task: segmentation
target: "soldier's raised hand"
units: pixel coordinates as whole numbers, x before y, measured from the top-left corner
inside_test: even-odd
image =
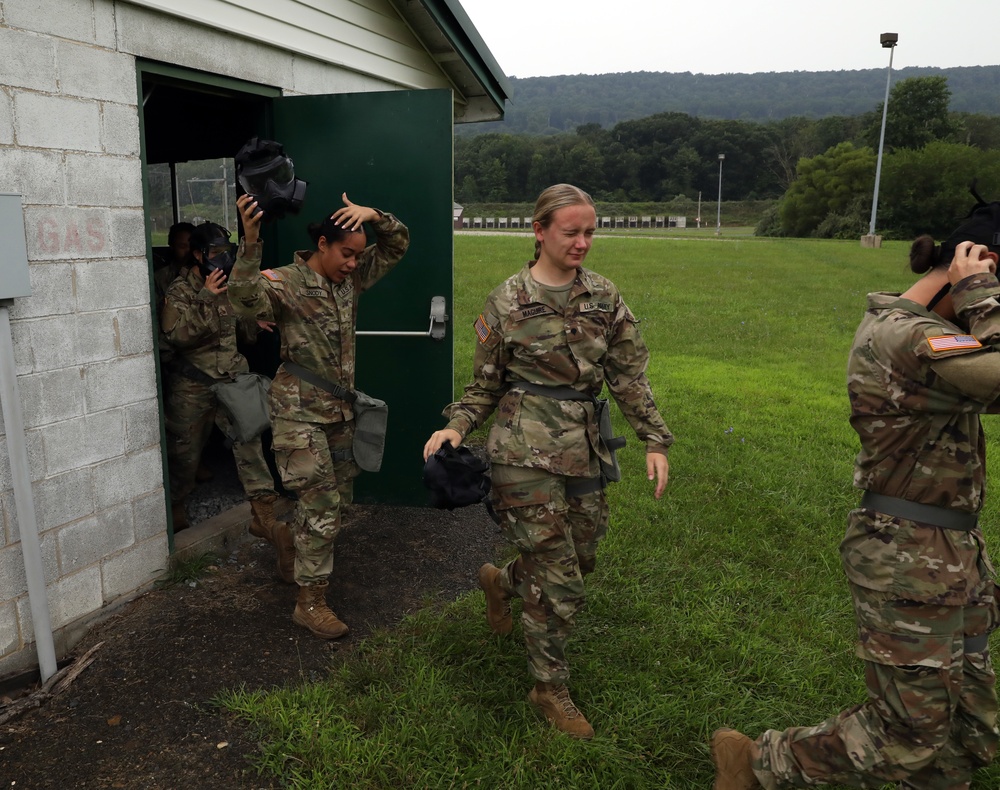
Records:
[[[226,284],[227,277],[221,269],[215,269],[206,276],[204,287],[212,293],[216,295],[226,292],[227,288]]]
[[[962,280],[971,275],[989,272],[996,273],[998,256],[994,253],[990,253],[987,246],[975,244],[970,241],[960,242],[956,247],[953,259],[948,271],[949,280],[952,285],[956,285]]]
[[[376,221],[382,215],[378,211],[372,208],[355,204],[350,201],[345,191],[342,196],[345,207],[337,210],[331,217],[335,224],[348,230],[354,231],[360,228],[363,222],[369,222]]]
[[[241,215],[244,231],[244,240],[247,245],[256,243],[259,238],[259,231],[264,211],[258,208],[258,201],[251,195],[243,194],[237,200],[237,207]]]

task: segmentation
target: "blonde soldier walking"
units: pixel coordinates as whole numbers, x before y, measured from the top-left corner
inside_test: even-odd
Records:
[[[279,329],[282,361],[270,389],[270,407],[275,457],[284,487],[298,495],[298,512],[296,516],[294,578],[300,589],[292,620],[322,638],[339,638],[349,630],[328,606],[325,596],[333,566],[334,541],[341,525],[341,506],[352,501],[352,480],[360,472],[353,459],[354,414],[350,404],[304,378],[353,391],[355,372],[355,329],[359,296],[392,270],[409,246],[409,230],[392,215],[353,203],[343,194],[344,207],[308,229],[317,249],[297,252],[291,265],[260,272],[262,245],[258,234],[263,212],[255,213],[258,203],[246,194],[237,200],[245,231],[229,286],[230,297],[239,314],[273,320]],[[377,241],[368,247],[362,223],[369,223]]]
[[[456,448],[466,435],[497,412],[488,440],[494,508],[501,514],[504,533],[520,555],[501,569],[484,564],[478,577],[486,595],[488,624],[501,635],[512,631],[511,598],[523,599],[522,622],[530,672],[537,681],[528,698],[555,727],[577,738],[591,738],[595,731],[568,694],[567,642],[585,599],[584,577],[595,569],[597,548],[607,529],[608,515],[600,464],[612,459],[599,437],[595,411],[596,399],[606,385],[639,438],[646,443],[648,480],[655,480],[654,497],[660,498],[668,479],[667,449],[674,441],[656,408],[645,372],[649,357],[635,319],[612,282],[582,266],[592,242],[597,217],[591,197],[575,186],[560,184],[544,190],[536,202],[533,224],[536,240],[535,259],[491,293],[474,327],[478,340],[474,361],[474,378],[460,401],[446,408],[447,426],[431,436],[424,448],[425,460],[448,441]]]
[[[166,291],[161,319],[161,330],[175,353],[169,365],[169,393],[165,411],[174,531],[187,527],[186,501],[194,487],[201,454],[214,423],[225,433],[229,432],[228,417],[219,407],[211,386],[219,382],[231,382],[233,375],[249,371],[247,360],[237,351],[237,338],[249,343],[255,340],[259,327],[254,317],[238,320],[226,292],[226,277],[233,264],[232,248],[227,230],[213,223],[203,223],[190,236],[192,261],[196,263],[174,280]],[[233,448],[239,478],[251,505],[253,516],[250,532],[274,541],[274,534],[284,529],[273,517],[278,496],[258,438],[245,443],[235,442]]]

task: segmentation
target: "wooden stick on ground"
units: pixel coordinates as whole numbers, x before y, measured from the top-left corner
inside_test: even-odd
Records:
[[[95,645],[82,656],[54,674],[38,689],[29,695],[14,702],[3,710],[0,714],[0,724],[4,724],[29,710],[40,707],[44,702],[66,690],[82,672],[88,666],[95,660],[97,651],[105,644],[101,642]]]

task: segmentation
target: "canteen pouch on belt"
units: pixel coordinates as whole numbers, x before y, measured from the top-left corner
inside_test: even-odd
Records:
[[[382,463],[387,426],[388,407],[384,401],[369,396],[359,390],[355,390],[357,397],[351,404],[354,413],[355,427],[352,448],[355,462],[364,472],[379,472]]]
[[[229,418],[231,425],[228,438],[237,443],[245,443],[260,436],[271,425],[268,404],[268,396],[271,380],[264,375],[253,373],[238,373],[233,381],[216,383],[211,388],[219,403]]]
[[[607,450],[611,459],[610,463],[600,460],[601,473],[607,482],[619,482],[621,478],[621,473],[616,455],[617,451],[626,445],[626,439],[622,436],[614,436],[610,412],[609,399],[596,399],[596,415],[601,442]]]

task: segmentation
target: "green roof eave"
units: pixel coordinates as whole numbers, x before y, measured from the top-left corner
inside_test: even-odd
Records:
[[[488,92],[491,98],[502,111],[505,101],[512,97],[513,87],[495,59],[462,6],[459,0],[421,0],[422,5],[433,18],[444,35],[451,41],[455,49]]]

